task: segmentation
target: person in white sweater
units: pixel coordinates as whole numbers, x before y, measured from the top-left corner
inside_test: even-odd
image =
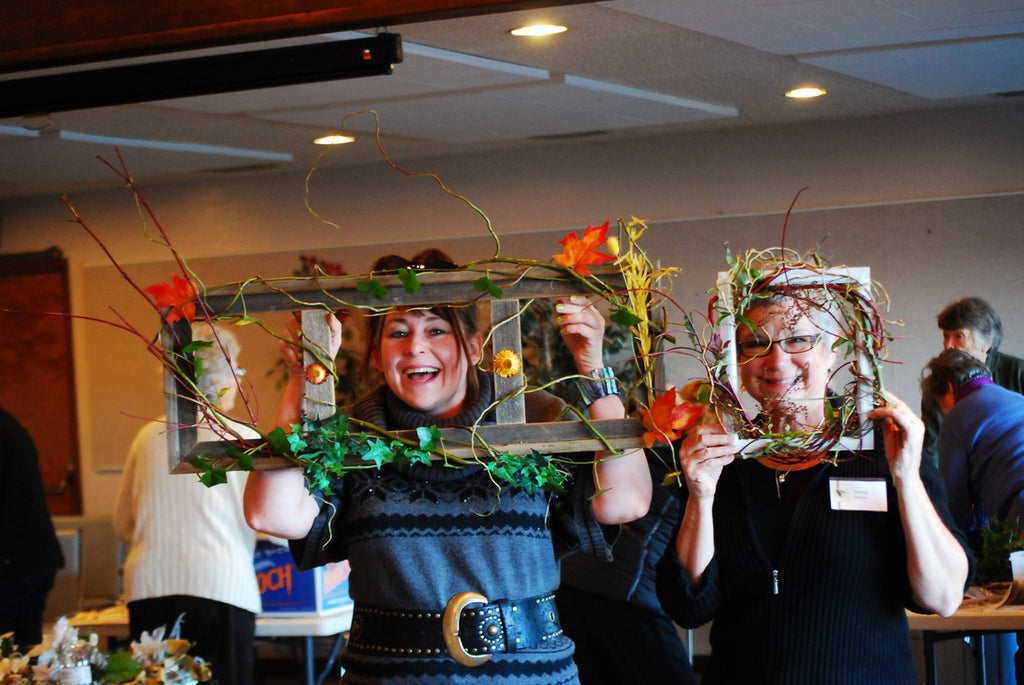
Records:
[[[124,579],[132,639],[138,640],[142,632],[165,626],[169,632],[182,613],[181,636],[194,644],[190,653],[208,662],[219,685],[249,685],[253,684],[255,618],[262,608],[253,562],[256,535],[243,518],[242,499],[247,473],[230,472],[226,483],[208,489],[195,476],[169,473],[166,431],[171,428],[159,420],[142,427],[131,446],[120,485],[113,522],[116,535],[128,545]],[[231,332],[218,327],[214,346],[196,353],[203,363],[197,387],[211,398],[220,397],[221,410],[229,411],[238,392],[234,374],[240,347]],[[210,326],[195,324],[192,337],[197,340],[214,340]],[[199,428],[199,441],[222,439],[210,428]]]

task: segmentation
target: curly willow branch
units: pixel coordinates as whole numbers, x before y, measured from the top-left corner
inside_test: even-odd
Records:
[[[463,202],[480,216],[484,221],[488,232],[495,244],[494,257],[499,256],[501,249],[500,240],[488,216],[478,207],[466,197],[449,189],[437,174],[429,173],[416,173],[407,171],[395,163],[385,149],[381,140],[380,119],[377,111],[369,109],[351,113],[345,116],[337,130],[343,132],[345,123],[352,117],[362,114],[371,114],[375,122],[375,140],[378,150],[388,165],[393,169],[409,177],[415,178],[424,177],[433,179],[443,192]],[[309,199],[311,178],[318,168],[323,157],[330,150],[325,150],[317,156],[313,166],[305,178],[304,191],[304,202],[307,209],[313,216],[322,222],[335,228],[341,228],[338,224],[323,217],[312,207]]]
[[[834,279],[837,270],[825,266],[817,255],[811,254],[804,258],[788,248],[771,248],[764,250],[751,250],[740,256],[727,255],[729,303],[714,295],[709,302],[708,319],[712,330],[704,358],[712,388],[712,403],[719,414],[725,413],[741,424],[740,433],[752,440],[766,440],[766,446],[745,456],[757,458],[770,457],[781,463],[803,460],[811,452],[826,461],[833,461],[840,437],[860,435],[867,428],[861,424],[857,406],[860,388],[870,387],[875,402],[884,402],[881,368],[887,341],[891,339],[876,303],[880,300],[888,304],[888,296],[876,282],[865,284]],[[852,377],[840,395],[822,399],[826,404],[826,425],[819,431],[784,430],[767,433],[751,420],[740,399],[726,380],[725,351],[730,342],[718,338],[718,322],[730,316],[737,326],[752,325],[743,315],[761,298],[779,291],[792,297],[803,310],[826,313],[831,319],[834,339],[832,346],[846,361],[841,366]],[[863,372],[855,362],[858,358],[866,360],[868,369]]]

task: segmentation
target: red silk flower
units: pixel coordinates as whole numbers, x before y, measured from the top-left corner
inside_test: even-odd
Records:
[[[169,308],[165,316],[166,323],[171,323],[183,318],[191,322],[195,316],[196,302],[196,293],[190,281],[181,277],[176,274],[172,274],[171,283],[161,283],[145,288],[143,291],[153,296],[156,306],[162,308]]]
[[[597,252],[598,248],[606,243],[606,234],[610,223],[606,221],[601,227],[588,226],[585,230],[581,239],[577,239],[575,231],[569,234],[559,242],[564,248],[563,253],[552,257],[557,263],[573,269],[580,275],[586,277],[592,276],[587,266],[615,260],[615,257]]]
[[[643,425],[647,430],[643,436],[645,446],[649,448],[657,441],[662,441],[668,443],[680,437],[683,431],[694,425],[703,411],[703,405],[681,400],[674,387],[670,387],[666,392],[657,397],[654,403],[648,409],[640,408],[640,412]]]

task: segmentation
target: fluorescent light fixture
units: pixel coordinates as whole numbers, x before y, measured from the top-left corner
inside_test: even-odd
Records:
[[[563,81],[566,85],[578,87],[594,91],[607,93],[624,97],[650,101],[668,105],[689,108],[720,116],[737,116],[739,112],[736,108],[699,101],[610,83],[566,74]]]
[[[286,162],[290,162],[294,159],[292,154],[286,153],[193,143],[139,139],[90,134],[66,130],[61,130],[58,137],[62,140],[99,144],[120,147],[128,147],[229,156]]]
[[[322,136],[315,139],[313,142],[318,145],[335,145],[346,144],[354,142],[355,138],[351,136],[336,134],[332,134],[330,135]]]
[[[826,94],[828,91],[815,87],[801,87],[789,91],[785,93],[786,97],[797,99],[805,99],[818,97]]]
[[[538,24],[512,29],[510,33],[516,36],[532,36],[530,37],[553,35],[567,31],[567,27],[558,25],[542,24]]]
[[[22,126],[16,126],[0,125],[0,135],[6,135],[24,137],[38,137],[42,134],[39,130],[33,130],[27,129]]]

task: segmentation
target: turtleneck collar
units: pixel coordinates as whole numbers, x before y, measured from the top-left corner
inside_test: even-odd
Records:
[[[969,381],[957,389],[954,396],[955,402],[958,402],[968,396],[981,387],[994,384],[994,382],[990,377],[984,376],[980,376]]]
[[[352,407],[352,416],[389,430],[410,430],[423,427],[473,426],[493,401],[493,385],[489,374],[477,369],[480,391],[475,400],[469,401],[460,413],[451,417],[439,419],[418,411],[403,402],[385,385],[380,386],[358,400]],[[446,480],[462,477],[478,469],[472,468],[451,469],[439,463],[430,465],[417,464],[399,468],[403,472],[421,479]]]
[[[421,412],[411,407],[401,400],[385,385],[378,387],[356,402],[352,412],[355,417],[389,430],[407,430],[432,426],[468,426],[476,424],[480,417],[492,402],[493,395],[492,382],[489,375],[477,369],[480,392],[475,399],[469,400],[457,415],[441,419]]]

